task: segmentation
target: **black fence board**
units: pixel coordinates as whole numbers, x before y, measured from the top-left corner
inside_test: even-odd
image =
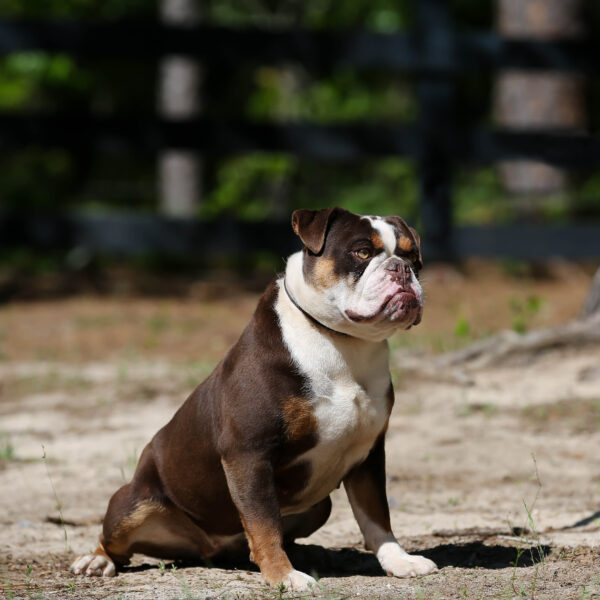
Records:
[[[166,54],[184,54],[221,65],[235,66],[242,63],[279,64],[298,62],[311,69],[330,69],[335,67],[368,68],[398,71],[447,72],[508,67],[528,69],[581,70],[598,73],[600,64],[594,57],[600,55],[600,43],[590,40],[570,41],[507,40],[493,33],[468,32],[452,35],[455,51],[449,54],[422,52],[423,37],[413,32],[389,34],[360,31],[313,31],[298,29],[273,30],[208,26],[180,27],[162,25],[155,22],[125,21],[88,23],[82,22],[22,21],[0,20],[0,55],[12,52],[39,50],[50,52],[63,52],[82,57],[119,59],[124,58],[155,59]]]
[[[63,213],[32,213],[0,211],[0,247],[25,247],[38,250],[68,250],[81,246],[91,253],[130,257],[148,254],[158,254],[183,257],[212,257],[235,256],[245,252],[268,251],[284,257],[301,247],[288,222],[243,222],[232,220],[219,220],[171,219],[154,214],[117,213],[95,214],[77,212]],[[424,245],[425,259],[464,258],[475,256],[529,260],[557,257],[573,259],[600,259],[600,227],[588,224],[553,225],[528,225],[515,223],[506,225],[462,226],[454,227],[451,243],[451,257],[433,256],[432,249]]]
[[[315,160],[346,161],[362,160],[368,157],[405,156],[420,160],[431,151],[430,125],[364,123],[337,125],[318,125],[306,123],[264,124],[241,121],[210,120],[201,118],[171,121],[150,117],[129,116],[55,115],[37,116],[0,113],[0,151],[29,146],[100,149],[111,152],[157,152],[164,148],[192,149],[208,155],[226,155],[254,151],[290,153]],[[504,131],[476,128],[471,130],[464,128],[452,135],[450,129],[437,133],[437,142],[452,160],[482,164],[491,164],[500,160],[524,158],[541,160],[557,166],[590,168],[600,165],[600,139],[594,136],[555,132]]]
[[[474,256],[520,260],[545,260],[553,258],[562,258],[574,260],[600,259],[600,224],[533,224],[515,223],[502,226],[498,225],[458,226],[454,228],[453,245],[453,252],[456,257],[463,258]]]

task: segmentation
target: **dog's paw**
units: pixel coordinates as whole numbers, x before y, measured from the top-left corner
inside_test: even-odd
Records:
[[[70,571],[77,575],[82,574],[89,576],[111,577],[116,575],[116,570],[114,562],[104,555],[98,554],[89,554],[78,557],[71,565]]]
[[[403,550],[400,545],[395,542],[387,542],[380,547],[377,553],[377,557],[382,567],[388,575],[404,578],[413,577],[429,574],[437,570],[437,565],[432,561],[422,556],[416,555],[410,555]]]
[[[316,580],[312,577],[300,571],[293,569],[282,579],[281,583],[288,589],[299,591],[306,590],[316,584]]]

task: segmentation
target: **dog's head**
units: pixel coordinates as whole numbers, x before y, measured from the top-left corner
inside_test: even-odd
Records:
[[[298,304],[318,321],[330,328],[359,338],[376,341],[387,338],[398,329],[406,329],[420,322],[423,308],[423,293],[417,277],[422,265],[419,236],[401,217],[361,216],[337,207],[319,210],[296,210],[292,216],[292,227],[305,246],[302,251],[290,257],[286,271],[286,282]]]

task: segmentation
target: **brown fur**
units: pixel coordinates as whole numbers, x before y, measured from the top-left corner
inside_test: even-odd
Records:
[[[398,245],[401,249],[407,252],[411,252],[413,249],[413,244],[411,240],[409,238],[402,236],[399,240]]]
[[[376,250],[380,251],[384,249],[384,244],[380,234],[374,231],[371,236],[371,241],[373,245]]]
[[[312,270],[312,278],[316,287],[319,289],[325,289],[335,285],[338,281],[338,277],[335,273],[334,264],[334,260],[327,258],[320,258],[315,264]]]
[[[312,406],[306,399],[298,397],[293,397],[288,400],[284,406],[284,418],[287,436],[290,441],[296,441],[308,436],[315,434],[317,430],[317,423]]]

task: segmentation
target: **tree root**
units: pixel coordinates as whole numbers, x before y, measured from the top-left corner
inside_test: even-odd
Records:
[[[448,353],[433,360],[433,368],[442,368],[454,366],[461,366],[475,369],[504,363],[509,360],[524,359],[548,350],[571,346],[576,347],[584,345],[600,343],[600,312],[596,312],[586,317],[572,321],[563,326],[550,328],[538,329],[525,334],[518,334],[513,331],[505,331],[481,341],[459,351]]]

